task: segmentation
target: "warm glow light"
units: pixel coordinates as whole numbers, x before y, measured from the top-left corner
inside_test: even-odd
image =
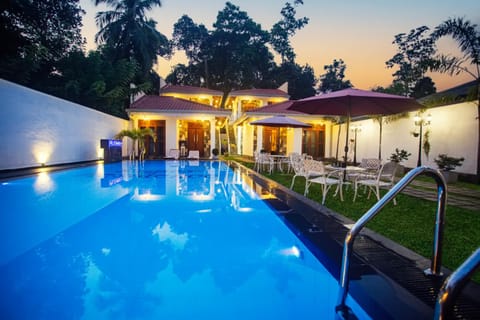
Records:
[[[421,119],[419,115],[418,114],[414,116],[414,120],[415,122],[419,122]]]
[[[100,178],[104,178],[104,166],[102,165],[98,165],[97,168],[96,173],[96,177]]]
[[[296,246],[295,245],[289,248],[284,249],[280,251],[280,254],[287,256],[292,256],[297,258],[301,258],[303,255],[303,254],[300,249]]]
[[[44,165],[47,163],[50,158],[52,153],[53,147],[51,143],[49,143],[41,142],[33,146],[33,154],[38,164]]]
[[[149,190],[144,193],[140,194],[138,188],[136,188],[134,192],[134,194],[132,198],[133,200],[144,201],[156,201],[160,200],[160,196],[158,195],[151,194],[151,191]]]
[[[191,195],[192,200],[199,201],[213,200],[213,196],[212,195],[208,195],[193,193],[192,197]]]
[[[52,180],[47,172],[40,172],[37,177],[35,181],[34,186],[35,191],[39,194],[43,194],[54,190],[54,184]]]

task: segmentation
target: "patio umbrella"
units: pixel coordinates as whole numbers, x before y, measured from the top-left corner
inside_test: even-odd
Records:
[[[345,167],[347,163],[349,134],[349,128],[351,117],[371,115],[388,115],[417,110],[425,107],[413,99],[407,97],[370,91],[349,88],[316,96],[310,97],[295,101],[288,109],[303,112],[309,114],[328,115],[345,116],[347,120],[345,152]]]
[[[292,118],[287,117],[283,115],[277,115],[275,116],[250,122],[251,125],[259,125],[271,127],[280,127],[301,128],[306,128],[311,127],[311,125],[297,120]]]

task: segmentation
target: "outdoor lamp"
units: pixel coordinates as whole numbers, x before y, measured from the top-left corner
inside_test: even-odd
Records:
[[[421,154],[422,140],[423,130],[423,126],[430,125],[432,116],[428,114],[425,119],[418,114],[414,116],[414,122],[416,126],[419,126],[419,143],[418,154],[417,167],[421,166]]]
[[[353,151],[354,155],[353,160],[353,164],[356,165],[357,163],[356,159],[357,151],[356,153],[357,143],[357,133],[360,132],[361,132],[361,126],[362,125],[352,126],[351,130],[354,134],[354,149]]]

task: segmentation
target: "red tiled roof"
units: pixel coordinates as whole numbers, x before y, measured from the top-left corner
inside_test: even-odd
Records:
[[[190,94],[194,95],[196,94],[200,94],[218,96],[222,96],[223,92],[222,91],[214,90],[206,88],[190,86],[178,85],[166,85],[160,89],[160,95],[166,93]]]
[[[230,93],[230,96],[253,96],[272,97],[283,97],[287,98],[289,97],[288,93],[285,92],[279,89],[248,89],[244,90],[235,90]]]
[[[146,95],[142,97],[133,103],[128,110],[131,111],[147,111],[174,112],[197,112],[206,113],[204,112],[213,113],[230,114],[230,111],[216,108],[206,105],[178,98],[167,96]]]
[[[256,109],[246,112],[247,114],[256,113],[263,113],[272,114],[276,113],[289,114],[304,114],[304,113],[292,110],[289,110],[288,107],[290,107],[294,101],[292,100],[288,100],[290,101],[286,101],[269,105]]]

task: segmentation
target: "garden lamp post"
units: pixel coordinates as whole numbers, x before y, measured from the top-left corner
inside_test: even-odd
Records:
[[[423,126],[425,126],[430,125],[431,121],[431,117],[430,113],[426,118],[421,117],[418,113],[414,118],[415,125],[420,127],[419,128],[419,143],[418,154],[417,167],[419,167],[422,165],[421,162],[421,152],[422,144]]]
[[[361,131],[361,125],[357,125],[359,126],[352,126],[354,127],[350,130],[354,133],[354,148],[353,153],[354,151],[353,164],[355,165],[357,164],[356,157],[357,137],[357,133]]]

